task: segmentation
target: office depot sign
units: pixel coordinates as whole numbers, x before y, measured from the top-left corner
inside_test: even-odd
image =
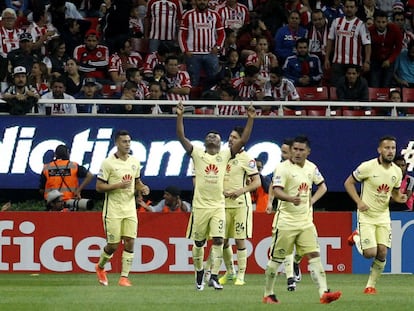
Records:
[[[101,214],[97,212],[69,213],[48,212],[6,212],[1,214],[0,227],[0,272],[92,272],[105,242],[101,221]],[[184,237],[189,214],[139,213],[139,236],[136,240],[135,251],[135,256],[131,272],[173,273],[192,272],[193,268],[191,256],[191,249],[192,241]],[[346,244],[346,237],[350,230],[352,213],[344,213],[317,213],[315,217],[318,227],[320,238],[322,261],[327,272],[352,273],[352,251]],[[248,273],[262,273],[267,262],[267,254],[271,239],[270,234],[273,215],[255,214],[254,221],[254,238],[248,242]],[[120,272],[120,258],[121,252],[117,252],[112,261],[106,266],[112,272]],[[306,272],[306,263],[302,266]]]

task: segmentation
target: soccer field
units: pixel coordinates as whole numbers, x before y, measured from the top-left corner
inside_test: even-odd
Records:
[[[366,295],[362,293],[368,275],[328,275],[328,284],[332,290],[341,290],[343,294],[340,300],[328,305],[320,305],[316,287],[312,282],[309,275],[304,275],[295,292],[287,292],[284,275],[280,275],[276,282],[277,297],[282,302],[278,305],[265,305],[261,303],[264,284],[264,275],[246,275],[246,286],[226,285],[223,291],[215,291],[207,286],[203,292],[195,291],[193,275],[187,274],[133,274],[129,277],[135,286],[127,288],[117,286],[118,274],[109,274],[109,287],[104,287],[99,285],[94,274],[42,274],[38,275],[20,274],[0,274],[0,311],[65,310],[87,311],[150,310],[275,310],[322,310],[322,309],[351,311],[356,310],[374,310],[378,311],[390,309],[394,311],[407,310],[412,310],[414,306],[413,289],[414,279],[413,275],[383,275],[377,285],[378,295]]]

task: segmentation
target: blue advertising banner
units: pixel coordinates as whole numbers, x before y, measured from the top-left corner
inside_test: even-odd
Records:
[[[70,147],[72,160],[84,165],[96,174],[104,158],[114,150],[113,135],[118,129],[127,129],[131,134],[133,140],[132,149],[134,154],[141,162],[143,180],[154,190],[161,190],[172,184],[180,185],[183,190],[192,190],[191,165],[188,158],[176,137],[174,116],[123,117],[80,116],[74,117],[42,116],[28,117],[0,116],[0,189],[36,189],[43,164],[52,160],[53,152],[57,145],[64,143]],[[304,134],[310,138],[312,151],[309,159],[318,165],[327,182],[328,191],[344,192],[343,183],[346,178],[360,162],[377,156],[377,143],[380,136],[387,135],[395,135],[398,141],[398,151],[404,154],[409,164],[409,172],[414,168],[414,124],[411,120],[339,119],[327,119],[257,118],[251,138],[245,149],[254,157],[261,157],[265,162],[263,174],[270,175],[280,160],[280,147],[284,138]],[[214,129],[221,133],[223,142],[227,141],[228,136],[233,127],[245,124],[246,118],[225,118],[215,117],[205,118],[186,116],[185,121],[186,136],[196,144],[202,144],[207,131]],[[88,185],[92,190],[94,185]]]
[[[414,236],[414,213],[410,212],[391,212],[392,240],[392,247],[388,250],[387,260],[384,272],[396,274],[405,273],[414,273],[414,251],[412,247]],[[365,259],[353,246],[353,252],[352,256],[353,266],[352,273],[364,273],[368,274],[373,259]],[[357,213],[353,212],[353,222],[356,227],[357,221]]]

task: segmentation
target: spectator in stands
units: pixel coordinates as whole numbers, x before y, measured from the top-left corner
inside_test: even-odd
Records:
[[[283,67],[284,76],[295,84],[295,86],[316,86],[320,85],[323,75],[321,64],[319,57],[313,54],[309,54],[309,48],[308,39],[304,38],[299,38],[296,42],[296,55],[288,57]]]
[[[357,0],[345,0],[344,6],[345,8],[345,17],[340,17],[334,20],[332,24],[329,32],[324,66],[327,71],[331,68],[330,58],[332,50],[334,52],[333,57],[331,75],[331,84],[335,86],[337,85],[339,79],[345,75],[345,71],[348,67],[348,65],[353,65],[362,66],[364,72],[368,72],[370,68],[371,48],[371,42],[368,30],[364,24],[364,22],[355,15],[357,10]],[[364,56],[364,63],[363,60],[363,54]]]
[[[33,43],[33,48],[38,54],[43,56],[43,57],[47,55],[47,42],[53,37],[58,35],[57,29],[47,20],[48,16],[45,7],[41,6],[40,8],[35,8],[32,16],[33,20],[28,29],[27,30],[31,35],[33,39],[34,45]]]
[[[3,98],[6,102],[7,107],[7,111],[12,115],[23,115],[27,113],[31,112],[36,105],[39,98],[39,94],[37,93],[36,89],[29,85],[28,85],[26,68],[22,66],[18,66],[13,69],[13,81],[12,85],[8,87],[3,95]]]
[[[49,108],[50,110],[50,114],[77,114],[77,110],[74,97],[64,92],[66,91],[65,80],[61,77],[57,78],[54,78],[51,83],[51,91],[43,95],[40,99],[67,99],[69,103],[39,104],[39,114],[49,114]]]
[[[371,87],[382,88],[391,87],[393,78],[395,62],[402,49],[402,33],[397,25],[388,22],[388,17],[386,13],[378,10],[375,14],[374,19],[374,25],[368,28],[371,36],[371,44],[372,48],[370,72],[369,85]]]
[[[20,15],[22,15],[29,9],[30,5],[30,1],[28,0],[21,0],[17,1],[9,0],[5,0],[4,2],[7,8],[10,8]]]
[[[408,46],[408,50],[403,50],[397,59],[395,63],[394,74],[394,78],[398,85],[402,87],[414,87],[414,41],[411,41]]]
[[[288,20],[288,24],[280,28],[277,32],[275,36],[275,43],[276,47],[275,49],[275,53],[278,58],[280,64],[284,64],[285,60],[290,56],[294,55],[295,53],[296,40],[300,38],[307,38],[307,30],[300,25],[300,17],[299,12],[295,11],[289,12]]]
[[[73,96],[77,99],[102,99],[103,97],[100,91],[102,89],[102,85],[97,82],[95,78],[90,77],[84,79],[82,84],[82,88],[80,92]],[[100,105],[95,105],[95,108],[93,104],[76,104],[78,113],[92,113],[94,112],[105,113],[105,107]]]
[[[219,7],[217,11],[221,18],[223,22],[223,27],[231,29],[236,32],[244,25],[250,23],[250,15],[248,10],[245,5],[240,3],[236,0],[226,0],[224,5]]]
[[[165,62],[166,73],[164,79],[160,80],[160,82],[166,95],[169,100],[182,100],[184,101],[189,100],[189,96],[192,85],[190,78],[189,73],[186,71],[179,70],[178,65],[178,56],[172,55],[168,56]]]
[[[285,8],[288,13],[288,17],[289,15],[290,17],[290,13],[294,11],[299,13],[299,17],[300,17],[299,21],[301,26],[306,27],[307,27],[311,20],[311,16],[310,11],[311,13],[311,8],[303,4],[302,1],[298,0],[287,0],[285,3]],[[288,18],[288,24],[289,22],[289,17]]]
[[[408,174],[407,169],[407,164],[405,159],[403,155],[399,155],[397,154],[394,158],[393,162],[402,170],[403,178],[399,189],[399,193],[406,194],[408,199],[405,203],[400,203],[396,202],[391,198],[389,205],[390,211],[413,211],[414,193],[413,194],[414,184],[414,178]]]
[[[255,159],[261,182],[261,186],[256,189],[255,191],[251,192],[251,195],[254,211],[259,212],[265,212],[267,207],[268,199],[268,194],[271,183],[271,179],[267,176],[262,175],[262,172],[264,165],[263,159],[257,158]]]
[[[109,60],[109,52],[108,48],[104,45],[99,44],[99,35],[97,31],[90,28],[85,35],[85,44],[80,45],[75,48],[74,53],[74,58],[78,61],[79,65],[79,71],[85,75],[85,77],[92,77],[96,78],[99,82],[103,83],[107,83],[107,75]]]
[[[134,38],[140,38],[144,37],[144,21],[143,23],[144,18],[141,15],[142,8],[143,6],[145,11],[146,7],[141,5],[134,5],[131,9],[129,19],[129,34],[128,32],[129,37]]]
[[[245,73],[243,77],[233,79],[231,82],[232,83],[232,87],[238,91],[238,95],[241,101],[249,101],[260,100],[263,96],[262,92],[262,88],[259,79],[259,68],[251,65],[245,68]]]
[[[403,49],[407,49],[410,42],[414,41],[414,35],[411,31],[407,29],[408,27],[406,23],[405,13],[403,12],[397,12],[393,13],[393,22],[399,27],[403,37],[403,41],[402,46]]]
[[[44,58],[43,61],[47,66],[48,72],[51,77],[58,77],[64,74],[65,70],[66,63],[70,57],[66,53],[66,45],[62,38],[57,37],[52,39],[48,43],[48,47],[49,55]]]
[[[393,89],[390,89],[389,96],[389,101],[392,102],[402,102],[402,95],[400,90],[398,89]],[[403,107],[397,107],[397,112],[398,116],[405,116],[407,112],[407,109]]]
[[[147,10],[145,20],[145,38],[149,38],[149,45],[148,52],[151,53],[158,51],[161,43],[166,47],[170,49],[176,45],[177,37],[177,26],[181,22],[183,11],[181,0],[168,0],[164,1],[150,0],[147,5]]]
[[[81,191],[94,179],[94,175],[88,171],[85,167],[80,165],[76,162],[70,161],[70,155],[69,148],[65,145],[58,145],[55,150],[53,159],[51,162],[44,164],[39,183],[39,191],[46,201],[49,203],[62,195],[63,201],[67,201],[71,199],[81,199]]]
[[[78,21],[79,20],[69,18],[65,22],[61,31],[60,29],[60,36],[63,40],[65,43],[66,50],[66,54],[72,57],[74,51],[76,47],[84,43],[84,36],[81,32],[80,25]]]
[[[143,77],[140,70],[136,68],[128,68],[126,72],[127,81],[130,81],[136,84],[137,90],[136,94],[135,95],[135,99],[139,100],[143,100],[149,97],[150,94],[146,83],[143,82]]]
[[[321,64],[324,64],[327,43],[329,30],[328,25],[326,18],[321,10],[317,9],[312,11],[311,17],[313,22],[309,26],[309,30],[307,38],[309,39],[309,53],[317,55],[319,57]]]
[[[55,28],[56,27],[61,34],[65,27],[65,23],[67,19],[75,19],[79,25],[81,34],[85,34],[90,27],[91,23],[83,18],[83,17],[77,9],[77,7],[71,2],[63,0],[49,0],[50,4],[46,6],[47,11],[50,15],[49,19]]]
[[[8,53],[7,58],[9,65],[9,72],[11,75],[11,70],[17,66],[21,66],[25,67],[27,72],[31,72],[32,67],[34,62],[39,60],[40,62],[41,58],[40,55],[36,54],[33,50],[33,39],[30,33],[25,32],[20,34],[19,39],[19,48],[11,51]]]
[[[224,43],[225,35],[224,29],[221,18],[217,12],[208,9],[208,0],[195,0],[195,8],[184,13],[181,23],[178,40],[180,45],[181,51],[186,55],[186,60],[187,70],[191,78],[192,86],[200,86],[200,73],[203,69],[206,76],[206,80],[202,86],[207,89],[214,85],[214,80],[219,69],[218,57],[217,56]],[[201,29],[197,20],[203,20]]]
[[[341,0],[325,0],[324,3],[323,8],[322,6],[321,10],[323,13],[327,20],[328,25],[329,27],[336,18],[345,16],[343,4]]]
[[[1,19],[0,34],[0,81],[4,81],[8,74],[8,63],[7,56],[11,51],[19,48],[19,37],[23,30],[15,28],[16,20],[17,18],[16,13],[12,8],[7,8],[2,11]]]
[[[154,81],[158,82],[162,80],[164,77],[166,73],[166,71],[165,66],[161,64],[157,64],[153,69],[153,71],[152,78],[148,79],[149,80],[152,82]]]
[[[251,20],[251,23],[247,24],[240,29],[237,36],[237,45],[240,55],[243,61],[248,55],[253,54],[256,49],[257,43],[257,39],[262,36],[266,37],[269,44],[269,50],[273,51],[274,44],[271,32],[267,28],[263,21],[259,19]]]
[[[159,81],[152,81],[153,82],[150,82],[148,87],[149,93],[149,95],[148,99],[151,100],[166,100],[167,98],[165,94],[163,94],[161,85]],[[159,105],[151,107],[151,113],[153,114],[172,113],[172,105]]]
[[[269,52],[269,44],[266,37],[261,36],[257,40],[256,52],[248,56],[245,63],[245,66],[249,66],[252,65],[259,68],[259,78],[264,82],[268,80],[269,74],[271,69],[280,66],[277,57],[273,53]]]
[[[180,196],[181,194],[181,190],[174,186],[168,186],[164,191],[163,199],[157,204],[153,206],[145,203],[142,199],[138,201],[139,205],[143,207],[148,211],[153,212],[161,212],[165,213],[180,212],[191,212],[191,204],[187,202],[182,200]]]
[[[31,72],[29,79],[29,84],[34,87],[39,95],[40,96],[44,95],[45,93],[49,92],[49,76],[46,64],[40,61],[37,61],[33,63],[33,64]]]
[[[228,76],[230,80],[231,79],[242,77],[244,74],[245,67],[243,65],[239,60],[239,55],[238,51],[234,49],[230,49],[227,54],[226,61],[219,67],[221,68],[218,74],[218,79],[222,79],[226,76]]]
[[[84,76],[80,73],[79,69],[79,65],[76,59],[72,58],[68,58],[67,62],[66,63],[66,72],[60,77],[64,78],[66,89],[65,89],[68,94],[73,96],[74,95],[80,92],[80,91],[82,87],[82,83]]]
[[[148,54],[145,58],[143,66],[143,73],[145,80],[151,80],[153,73],[154,67],[159,64],[161,65],[165,65],[165,60],[168,55],[170,51],[167,45],[162,42],[161,42],[158,48],[158,51]]]
[[[109,67],[108,71],[112,81],[116,84],[122,84],[127,80],[126,75],[126,71],[129,68],[143,69],[143,61],[141,56],[138,52],[132,51],[131,43],[129,38],[123,35],[116,43],[116,52],[110,56],[109,61]]]
[[[143,105],[129,104],[124,104],[115,106],[116,113],[123,114],[139,114],[143,113],[144,109]],[[127,81],[123,86],[122,95],[120,99],[123,100],[135,100],[135,95],[137,91],[137,87],[135,82]]]
[[[227,57],[230,50],[237,50],[237,32],[230,28],[225,28],[225,40],[222,48],[219,53],[219,59],[220,63],[226,62],[227,61]]]
[[[300,97],[293,83],[289,80],[283,77],[283,72],[281,68],[273,68],[270,73],[269,79],[264,86],[264,96],[273,98],[277,101],[299,101]]]
[[[337,85],[336,91],[337,93],[337,97],[339,101],[368,101],[369,97],[368,84],[365,78],[360,76],[361,68],[357,65],[348,65],[345,74],[345,76],[340,79]]]
[[[245,115],[246,111],[245,106],[241,105],[220,105],[219,108],[219,114],[222,115]],[[238,100],[238,91],[235,89],[230,85],[226,86],[224,86],[219,90],[220,98],[223,101],[233,101]]]
[[[376,1],[374,0],[362,0],[362,3],[358,6],[358,10],[357,11],[356,16],[364,22],[365,22],[370,18],[374,19],[374,17],[378,12],[379,10],[376,5]]]

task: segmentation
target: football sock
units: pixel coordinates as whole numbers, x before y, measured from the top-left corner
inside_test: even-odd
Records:
[[[112,258],[112,255],[107,254],[104,249],[104,251],[101,253],[100,258],[98,262],[98,266],[103,268],[108,261]]]
[[[212,262],[211,257],[211,252],[210,250],[209,256],[207,258],[205,265],[205,270],[207,271],[211,271]]]
[[[319,291],[320,298],[328,289],[327,286],[326,275],[323,267],[321,262],[321,258],[320,257],[316,257],[316,258],[309,259],[308,264],[309,262],[311,276],[312,280],[317,284]]]
[[[265,297],[274,294],[274,286],[277,274],[278,269],[282,263],[283,262],[275,261],[271,259],[270,259],[267,264],[265,272],[265,288],[264,295]]]
[[[132,265],[134,254],[133,252],[129,252],[125,250],[124,250],[122,254],[122,265],[121,276],[124,277],[128,277]]]
[[[291,278],[294,276],[293,265],[293,261],[294,257],[293,253],[291,254],[286,256],[283,263],[284,263],[284,267],[286,276],[286,278]]]
[[[359,234],[357,234],[353,236],[353,239],[355,243],[355,246],[358,252],[362,255],[363,255],[363,252],[361,243],[361,239]]]
[[[238,248],[237,252],[238,270],[237,278],[241,280],[244,280],[246,270],[247,266],[247,250],[245,249],[239,250]]]
[[[373,287],[375,288],[377,280],[378,280],[382,273],[384,269],[386,263],[385,259],[384,261],[381,261],[376,258],[375,258],[372,264],[370,269],[370,273],[366,287]]]
[[[234,274],[235,272],[233,261],[233,251],[231,246],[229,245],[228,247],[224,248],[223,249],[223,260],[228,274]]]
[[[193,245],[192,249],[193,261],[194,267],[196,271],[199,271],[203,269],[204,251],[204,247],[199,247],[194,244]]]
[[[218,275],[221,265],[223,257],[223,245],[214,245],[214,243],[211,247],[212,266],[211,270],[211,274],[214,275]]]

